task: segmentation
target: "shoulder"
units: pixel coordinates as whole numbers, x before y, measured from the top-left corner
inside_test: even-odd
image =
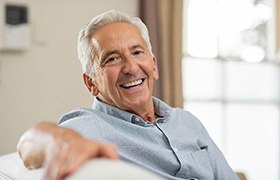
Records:
[[[101,112],[93,109],[82,108],[78,108],[64,114],[58,121],[59,126],[64,127],[66,127],[74,130],[79,133],[84,137],[90,139],[101,139],[102,135],[102,131],[105,127],[110,125],[103,119],[106,119],[105,114]]]
[[[63,116],[59,118],[58,123],[58,124],[62,124],[66,122],[67,121],[75,119],[82,119],[90,117],[97,117],[100,113],[101,112],[92,109],[86,108],[75,108],[77,109],[73,109],[73,110],[66,113],[62,115]]]

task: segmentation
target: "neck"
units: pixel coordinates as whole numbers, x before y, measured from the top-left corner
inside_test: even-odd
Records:
[[[155,123],[156,119],[154,112],[153,114],[147,114],[143,116],[139,116],[145,121],[150,121],[151,123]]]
[[[139,116],[145,121],[151,121],[149,122],[154,123],[156,120],[154,108],[154,106],[153,102],[151,103],[149,104],[151,105],[141,108],[137,108],[137,111],[131,112]]]
[[[157,120],[156,119],[155,113],[153,100],[151,99],[149,103],[144,104],[139,107],[140,106],[135,107],[131,107],[131,109],[130,110],[126,109],[121,109],[124,110],[137,115],[143,119],[145,121],[151,121],[149,122],[153,123]],[[107,104],[117,107],[117,106],[107,102],[101,97],[97,97],[98,100]],[[121,108],[118,107],[120,110]]]

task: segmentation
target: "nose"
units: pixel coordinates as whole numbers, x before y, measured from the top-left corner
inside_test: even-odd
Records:
[[[126,56],[125,59],[123,66],[122,72],[125,74],[132,74],[138,71],[138,66],[137,62],[134,58],[130,56]]]

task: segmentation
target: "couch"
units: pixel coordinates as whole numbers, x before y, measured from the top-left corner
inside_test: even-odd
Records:
[[[103,180],[116,179],[116,180],[120,179],[139,180],[137,179],[154,180],[162,180],[163,178],[147,170],[137,166],[120,160],[114,161],[109,160],[102,158],[97,158],[99,159],[94,159],[87,161],[85,165],[84,165],[74,174],[67,178],[67,180],[87,180],[92,179]],[[0,156],[0,180],[44,180],[44,168],[34,169],[36,170],[30,170],[25,167],[18,154],[16,152]],[[241,180],[246,180],[245,174],[239,172],[237,173]]]
[[[99,180],[116,179],[126,179],[135,180],[139,179],[152,180],[159,180],[164,179],[157,175],[145,169],[139,167],[133,164],[128,163],[120,160],[109,160],[102,158],[93,159],[86,162],[77,172],[70,176],[65,179],[70,180],[80,180],[95,179]],[[22,162],[18,154],[16,152],[0,156],[0,180],[40,180],[44,179],[44,168],[34,169],[36,170],[30,170],[25,167]]]

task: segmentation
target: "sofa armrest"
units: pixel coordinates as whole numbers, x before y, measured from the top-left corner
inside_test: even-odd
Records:
[[[145,169],[130,163],[125,162],[120,160],[110,160],[102,158],[97,158],[99,159],[94,159],[90,160],[83,165],[77,172],[65,179],[73,180],[96,179],[104,179],[102,180],[111,179],[130,179],[134,180],[138,179],[157,180],[163,179],[163,178]],[[34,169],[36,170],[30,170],[26,168],[17,153],[10,153],[0,157],[0,179],[7,180],[31,180],[29,179],[43,180],[44,174],[44,168]]]
[[[34,170],[30,170],[25,167],[23,163],[18,154],[19,153],[14,152],[14,153],[7,154],[0,157],[0,179],[7,180],[27,179],[43,179],[43,175],[44,173],[42,168]]]

